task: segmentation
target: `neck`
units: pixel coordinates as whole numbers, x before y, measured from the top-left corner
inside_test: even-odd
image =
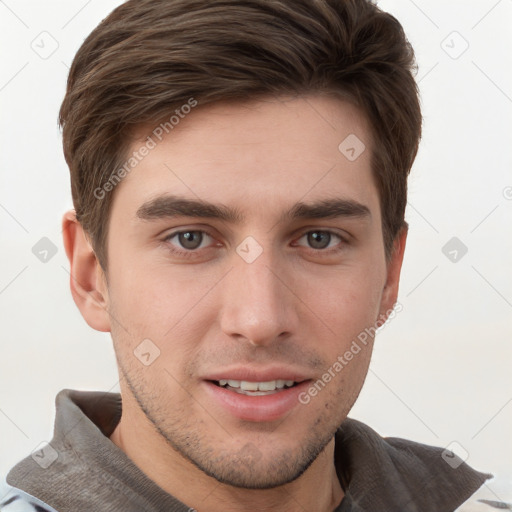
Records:
[[[313,463],[299,478],[285,485],[270,489],[246,489],[233,487],[219,482],[203,472],[179,453],[157,432],[141,410],[134,403],[130,403],[130,397],[123,396],[123,413],[120,421],[110,438],[147,476],[166,492],[193,509],[211,512],[246,512],[261,511],[302,512],[306,510],[314,510],[320,512],[332,512],[340,503],[344,495],[336,473],[334,462],[334,437]]]

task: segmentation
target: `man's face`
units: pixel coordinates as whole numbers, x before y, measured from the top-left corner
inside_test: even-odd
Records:
[[[195,109],[138,164],[116,189],[110,220],[108,243],[108,299],[112,334],[119,365],[123,396],[133,396],[156,431],[168,441],[172,449],[218,480],[240,487],[273,487],[297,478],[327,445],[355,402],[366,376],[372,348],[371,339],[340,371],[332,368],[365,328],[371,327],[393,303],[384,292],[387,278],[378,194],[370,170],[371,140],[367,125],[356,107],[332,98],[313,96],[309,98],[210,106]],[[183,212],[186,203],[174,203],[171,198],[212,204],[233,215],[217,216],[213,210]],[[337,146],[353,133],[367,146],[358,158]],[[309,390],[331,367],[331,379],[313,397]],[[132,152],[140,148],[151,129],[132,145]],[[331,208],[320,208],[332,200]]]

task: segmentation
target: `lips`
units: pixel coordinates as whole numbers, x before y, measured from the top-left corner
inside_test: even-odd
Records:
[[[207,380],[219,382],[221,381],[233,381],[257,383],[263,383],[275,381],[277,382],[282,381],[287,382],[291,381],[297,383],[310,379],[312,377],[303,372],[286,367],[276,367],[257,368],[255,367],[238,367],[228,368],[203,376],[203,380]]]
[[[243,420],[257,422],[268,422],[278,420],[291,411],[299,404],[298,397],[299,393],[308,386],[311,379],[298,372],[283,368],[277,368],[260,370],[245,368],[239,368],[225,371],[214,375],[210,375],[203,381],[205,391],[212,399],[212,404],[222,409],[223,417],[227,411],[230,416]]]

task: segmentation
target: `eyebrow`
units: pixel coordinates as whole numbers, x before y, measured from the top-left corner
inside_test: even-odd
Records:
[[[136,215],[139,219],[149,221],[183,216],[201,218],[212,218],[235,224],[241,224],[246,218],[238,208],[231,208],[221,204],[215,204],[200,200],[190,199],[168,194],[158,196],[142,204],[137,210]],[[310,203],[299,202],[281,216],[280,222],[302,219],[323,219],[344,217],[353,218],[368,219],[372,216],[368,207],[354,200],[341,198],[320,200]]]

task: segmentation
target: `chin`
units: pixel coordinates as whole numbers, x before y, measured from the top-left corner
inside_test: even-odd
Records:
[[[217,445],[205,446],[205,438],[200,441],[197,437],[194,442],[183,445],[174,439],[172,444],[182,455],[203,472],[217,481],[230,486],[243,489],[270,489],[290,483],[297,479],[310,467],[334,436],[334,432],[326,432],[322,435],[312,430],[301,439],[295,437],[296,446],[285,445],[265,442],[265,436],[260,436],[259,440],[249,441],[237,449]]]
[[[285,454],[278,458],[274,456],[265,457],[265,461],[261,456],[256,462],[251,456],[241,457],[236,454],[212,461],[198,465],[202,471],[221,483],[237,488],[259,490],[275,488],[290,483],[297,479],[305,472],[315,459],[316,455],[305,460],[304,454],[301,453],[298,457],[291,459],[289,454]]]

